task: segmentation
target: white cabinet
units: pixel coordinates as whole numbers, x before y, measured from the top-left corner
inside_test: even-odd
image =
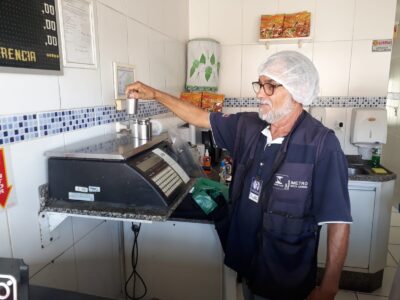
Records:
[[[371,236],[373,220],[374,204],[376,192],[374,187],[354,187],[349,190],[353,223],[351,226],[351,230],[349,248],[345,265],[347,267],[368,268],[369,264],[370,251],[371,247]],[[321,231],[319,252],[318,253],[318,263],[324,263],[326,259],[326,250],[327,246],[326,242],[327,234],[327,225],[324,225]]]
[[[349,181],[349,191],[353,223],[350,228],[351,231],[348,254],[345,263],[344,270],[355,272],[374,274],[383,270],[385,266],[390,224],[391,208],[392,198],[394,187],[394,180],[382,182],[362,181]],[[324,225],[321,231],[318,255],[318,262],[319,266],[323,267],[326,257],[327,241],[327,225]]]

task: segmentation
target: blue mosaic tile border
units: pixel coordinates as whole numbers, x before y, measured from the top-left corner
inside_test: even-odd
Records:
[[[129,116],[124,112],[116,111],[115,106],[103,106],[99,107],[84,108],[46,112],[42,112],[35,114],[24,114],[4,116],[0,116],[0,145],[8,144],[32,139],[91,127],[106,124],[127,120]],[[386,97],[320,97],[310,106],[333,107],[386,107]],[[142,118],[170,112],[167,108],[155,101],[139,102],[138,111],[138,117]],[[258,102],[257,98],[226,98],[224,102],[224,107],[258,107]],[[395,97],[400,100],[400,94],[392,95],[389,92],[388,99],[391,100]]]
[[[319,97],[309,106],[326,107],[386,107],[386,97]],[[258,107],[258,102],[257,98],[225,98],[224,103],[224,107]],[[400,94],[399,97],[400,100]]]
[[[0,145],[22,141],[39,137],[39,131],[37,119],[37,114],[26,114],[24,115],[4,116],[0,116]]]

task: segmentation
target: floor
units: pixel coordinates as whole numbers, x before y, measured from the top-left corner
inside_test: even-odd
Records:
[[[400,261],[400,215],[397,209],[393,207],[391,219],[391,224],[387,257],[385,270],[384,271],[383,283],[381,288],[371,293],[364,293],[341,290],[339,292],[335,299],[336,300],[388,300],[388,298],[397,266]]]

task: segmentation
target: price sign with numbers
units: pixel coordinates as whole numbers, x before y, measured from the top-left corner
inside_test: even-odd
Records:
[[[0,0],[0,67],[10,67],[34,69],[60,71],[60,66],[59,41],[57,31],[57,24],[55,0]]]

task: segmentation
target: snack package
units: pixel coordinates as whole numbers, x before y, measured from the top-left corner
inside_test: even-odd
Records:
[[[277,38],[281,37],[283,31],[284,15],[285,14],[278,14],[276,15],[263,15],[261,16],[260,29],[260,39],[266,39]]]
[[[202,93],[200,92],[182,92],[180,96],[180,99],[183,101],[190,103],[195,106],[197,107],[201,107],[202,97]]]
[[[224,95],[222,94],[218,94],[206,92],[203,92],[202,97],[202,108],[210,112],[221,112],[224,99]]]
[[[293,13],[295,14],[289,14],[285,15],[283,25],[283,30],[282,37],[285,38],[306,37],[310,35],[310,25],[311,13],[306,11],[302,11],[304,12]]]

